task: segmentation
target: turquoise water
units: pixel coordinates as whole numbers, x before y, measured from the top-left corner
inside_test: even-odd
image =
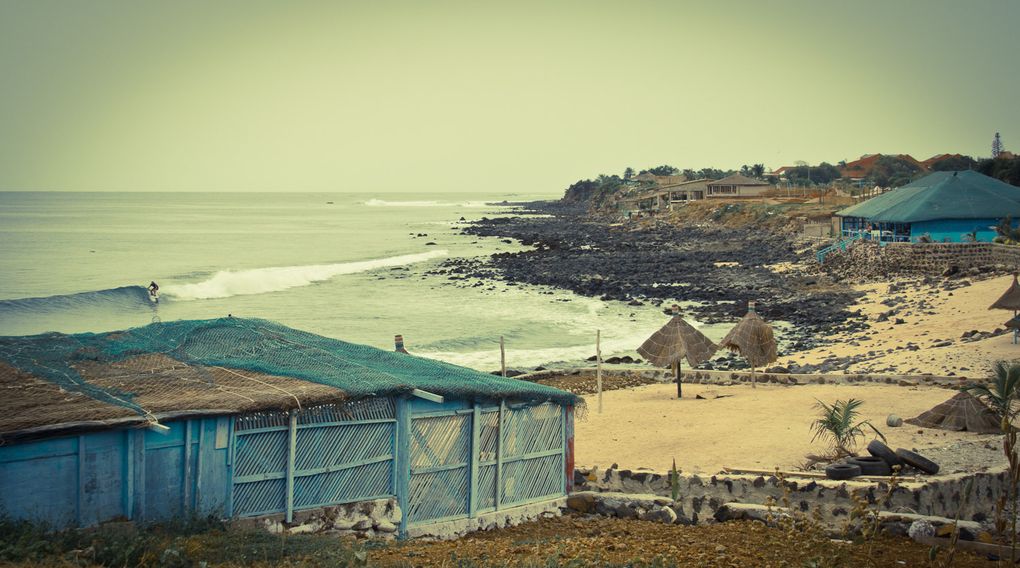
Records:
[[[331,337],[392,349],[394,334],[403,334],[409,351],[484,370],[499,368],[499,336],[505,336],[508,366],[522,368],[558,362],[575,362],[593,354],[596,329],[602,329],[604,354],[630,353],[666,319],[657,308],[628,306],[541,287],[453,281],[425,273],[446,259],[522,250],[520,245],[459,234],[459,225],[478,218],[514,214],[511,207],[491,204],[505,199],[517,201],[550,196],[492,195],[485,201],[465,198],[463,194],[421,195],[214,193],[0,193],[0,335],[116,330],[161,321],[234,315],[264,318]],[[159,283],[162,295],[158,305],[148,301],[144,288],[151,279]],[[709,336],[721,336],[725,329],[706,329]]]

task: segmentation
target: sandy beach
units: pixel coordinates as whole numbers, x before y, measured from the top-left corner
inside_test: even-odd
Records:
[[[973,341],[962,341],[964,332],[988,332],[1004,329],[1004,323],[1013,316],[1010,312],[987,309],[1010,285],[1012,277],[1007,274],[969,283],[965,286],[948,291],[936,285],[924,284],[919,280],[900,280],[893,282],[897,289],[890,293],[890,283],[865,284],[853,287],[866,294],[849,311],[860,309],[867,318],[870,329],[862,332],[843,333],[832,336],[833,344],[781,357],[778,363],[786,365],[820,364],[827,360],[846,357],[857,358],[846,370],[853,373],[882,372],[910,374],[930,374],[980,378],[988,376],[993,361],[1020,359],[1020,345],[1012,344],[1012,333],[1006,333]],[[897,311],[885,321],[879,321],[880,314]],[[895,302],[892,307],[881,302],[891,299]]]
[[[885,427],[888,413],[910,418],[950,398],[954,391],[940,388],[865,384],[781,386],[770,385],[717,387],[693,384],[684,386],[684,398],[678,401],[673,384],[657,384],[628,389],[609,391],[603,394],[603,413],[598,413],[596,395],[585,396],[588,406],[587,418],[575,422],[576,466],[608,468],[614,463],[623,469],[649,469],[660,472],[668,470],[674,458],[683,472],[715,474],[725,467],[794,470],[804,463],[806,453],[823,453],[826,448],[822,440],[812,442],[811,422],[817,417],[816,400],[831,401],[852,398],[863,400],[862,418],[873,422],[886,437],[889,446],[921,450],[946,447],[956,442],[996,440],[996,436],[926,429],[906,424],[898,428]],[[1001,450],[996,442],[992,449],[978,452],[980,463],[990,464],[999,459]],[[695,395],[713,391],[726,397],[700,401]],[[861,450],[874,435],[861,439]]]

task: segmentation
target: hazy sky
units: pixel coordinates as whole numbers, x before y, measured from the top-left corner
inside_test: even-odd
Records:
[[[216,1],[0,0],[0,190],[207,190],[555,192],[579,178],[667,163],[682,167],[734,168],[759,161],[771,169],[797,160],[834,162],[874,152],[909,153],[921,159],[943,152],[989,155],[993,132],[1001,130],[1006,149],[1020,150],[1020,2],[1013,0],[942,1],[550,2]]]

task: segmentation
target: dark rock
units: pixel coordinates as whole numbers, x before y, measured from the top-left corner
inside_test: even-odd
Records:
[[[595,499],[592,494],[583,493],[579,494],[573,494],[568,496],[566,502],[567,508],[576,511],[589,514],[595,512]]]

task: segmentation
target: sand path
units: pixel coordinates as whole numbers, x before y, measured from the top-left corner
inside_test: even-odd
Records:
[[[826,448],[822,442],[812,443],[810,425],[817,415],[816,398],[830,403],[838,399],[857,398],[865,401],[862,408],[863,418],[872,420],[886,436],[890,446],[920,449],[943,446],[957,440],[990,439],[994,437],[925,429],[920,435],[916,426],[885,427],[886,416],[892,412],[908,419],[950,398],[954,392],[944,389],[866,384],[783,386],[763,385],[753,390],[750,386],[716,387],[708,385],[684,385],[684,398],[678,402],[673,384],[657,384],[623,390],[609,391],[603,394],[603,414],[598,414],[595,394],[587,396],[588,416],[575,424],[575,461],[578,466],[607,468],[614,463],[625,469],[649,468],[656,471],[667,471],[675,457],[679,468],[689,473],[715,473],[725,466],[790,470],[803,463],[805,454],[822,452]],[[709,390],[734,396],[712,400],[696,400],[695,395]]]

